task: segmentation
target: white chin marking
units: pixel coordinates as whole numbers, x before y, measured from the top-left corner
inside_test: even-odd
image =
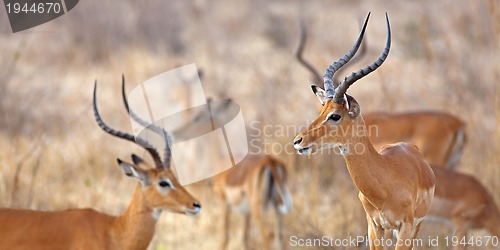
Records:
[[[194,216],[195,215],[201,211],[201,208],[196,208],[192,210],[189,209],[185,209],[185,214],[188,215]]]
[[[306,147],[308,148],[304,148],[298,149],[298,154],[303,155],[310,155],[312,151],[312,148],[310,147]]]

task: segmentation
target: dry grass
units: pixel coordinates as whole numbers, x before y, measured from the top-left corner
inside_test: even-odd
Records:
[[[446,110],[467,122],[468,142],[459,170],[473,174],[486,185],[500,205],[499,109],[500,43],[498,1],[420,1],[416,2],[370,1],[209,1],[197,0],[182,2],[88,1],[83,1],[68,14],[52,22],[23,33],[12,35],[4,23],[0,27],[0,140],[0,206],[28,207],[33,209],[58,210],[73,207],[91,207],[107,213],[118,214],[125,209],[135,183],[121,174],[114,163],[115,158],[141,152],[138,148],[104,134],[94,123],[90,108],[92,84],[96,77],[100,82],[99,101],[103,115],[110,124],[123,130],[130,130],[119,96],[120,75],[125,72],[130,87],[158,74],[178,66],[194,62],[206,73],[203,81],[206,94],[214,96],[230,96],[241,105],[247,123],[257,119],[266,124],[303,125],[317,114],[316,98],[309,91],[309,75],[294,59],[293,54],[298,38],[298,18],[305,18],[310,31],[306,57],[321,69],[340,56],[350,47],[358,32],[358,21],[372,10],[372,17],[367,31],[368,55],[356,68],[376,57],[381,49],[385,38],[384,11],[389,12],[393,33],[393,44],[389,58],[384,66],[352,87],[349,92],[357,98],[364,112],[380,110],[398,111],[424,109]],[[341,159],[318,155],[309,159],[292,154],[278,154],[291,168],[290,184],[294,199],[293,213],[286,217],[286,235],[317,237],[323,235],[341,238],[366,234],[366,223],[355,189]],[[151,249],[213,249],[218,246],[220,237],[220,202],[214,199],[208,184],[199,184],[187,187],[202,200],[204,211],[196,218],[163,213]],[[420,236],[451,234],[450,228],[436,224],[427,224]],[[289,144],[294,134],[260,138],[266,143]],[[240,249],[242,223],[233,223],[234,237],[230,247]],[[16,168],[19,173],[14,197],[12,197]],[[232,219],[243,222],[236,214]],[[1,12],[0,17],[6,20],[5,14]]]

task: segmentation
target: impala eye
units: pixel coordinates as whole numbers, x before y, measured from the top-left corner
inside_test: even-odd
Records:
[[[341,117],[340,115],[336,114],[331,114],[328,118],[328,120],[337,121],[339,121]]]
[[[168,180],[162,180],[157,184],[162,188],[173,188],[173,186],[170,180],[166,179]]]

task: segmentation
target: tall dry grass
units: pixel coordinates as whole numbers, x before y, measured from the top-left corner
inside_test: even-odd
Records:
[[[356,69],[376,58],[382,47],[385,36],[384,11],[389,13],[393,34],[393,45],[388,59],[380,69],[357,83],[349,91],[359,102],[363,112],[382,110],[395,111],[433,109],[448,111],[467,122],[468,140],[459,170],[474,175],[486,185],[500,205],[499,109],[498,80],[500,76],[500,43],[498,1],[420,1],[416,2],[370,1],[209,1],[197,0],[181,2],[153,1],[143,2],[110,0],[106,1],[81,1],[75,9],[54,21],[22,33],[12,34],[4,21],[0,28],[0,205],[45,210],[58,210],[74,207],[91,207],[107,213],[120,214],[127,206],[135,182],[123,176],[113,161],[117,157],[127,158],[130,153],[144,153],[139,148],[106,135],[96,126],[91,113],[91,90],[95,78],[99,84],[99,102],[103,117],[113,126],[126,131],[131,129],[121,103],[119,93],[120,75],[125,72],[129,88],[155,75],[178,66],[195,62],[205,73],[203,81],[205,92],[212,96],[230,96],[241,105],[247,123],[257,120],[276,129],[281,125],[303,125],[315,117],[318,110],[315,97],[309,92],[310,75],[295,61],[293,52],[298,41],[298,18],[305,18],[310,32],[305,56],[321,70],[349,49],[358,32],[358,22],[371,10],[372,15],[366,36],[368,47],[366,59],[351,68]],[[295,201],[292,213],[286,217],[285,236],[318,237],[325,235],[341,238],[366,234],[366,222],[354,187],[341,158],[324,155],[300,157],[294,153],[272,152],[272,144],[289,147],[294,134],[261,137],[261,145],[287,163],[290,169],[290,187]],[[151,249],[212,249],[218,246],[220,237],[220,202],[214,199],[208,184],[200,183],[187,187],[203,202],[203,212],[196,218],[163,213]],[[421,236],[451,234],[451,227],[429,223],[424,226]],[[231,249],[240,249],[242,219],[233,215],[234,238],[231,242]],[[4,12],[0,12],[0,18],[7,20]]]

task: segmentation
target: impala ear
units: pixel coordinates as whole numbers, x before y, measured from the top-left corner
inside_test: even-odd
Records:
[[[325,91],[321,88],[313,84],[311,87],[313,92],[321,103],[323,105],[325,104],[326,100],[326,95]]]
[[[134,165],[127,162],[122,161],[121,159],[117,159],[117,163],[118,163],[123,173],[128,176],[131,177],[135,178],[141,181],[141,183],[143,186],[147,183],[148,177],[148,175],[146,171],[139,167]]]
[[[132,154],[131,157],[134,164],[138,165],[143,163],[144,161],[143,159],[138,156],[134,154]]]
[[[353,119],[359,116],[360,112],[360,107],[356,100],[351,96],[346,94],[347,98],[348,109],[348,113],[349,117]]]

